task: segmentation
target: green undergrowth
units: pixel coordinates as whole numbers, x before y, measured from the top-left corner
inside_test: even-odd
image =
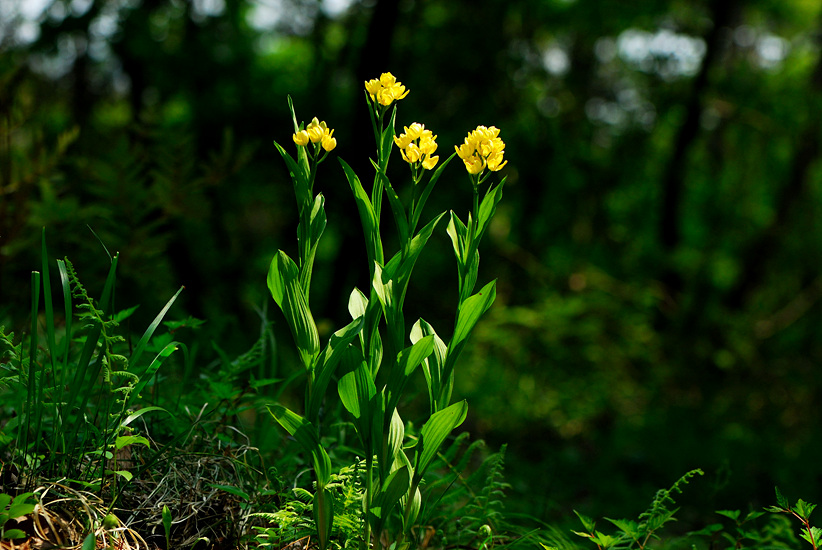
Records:
[[[247,351],[232,358],[215,342],[205,345],[195,337],[205,321],[172,316],[176,295],[171,297],[144,331],[135,335],[124,329],[135,308],[114,308],[117,256],[110,257],[110,275],[97,299],[68,259],[51,261],[43,239],[43,271],[33,276],[32,327],[20,335],[0,328],[0,538],[17,541],[34,537],[57,544],[93,540],[109,545],[116,538],[123,547],[178,548],[285,548],[294,543],[316,541],[313,499],[316,488],[307,459],[265,419],[266,404],[294,393],[295,379],[276,376],[272,323],[262,311],[259,334]],[[649,507],[633,519],[619,519],[619,504],[612,506],[614,515],[598,521],[578,512],[581,528],[571,529],[544,524],[537,518],[510,513],[506,507],[510,492],[505,473],[506,446],[493,450],[463,430],[449,438],[433,458],[421,490],[420,511],[406,542],[415,549],[474,548],[643,549],[656,548],[728,549],[734,548],[817,549],[821,533],[810,518],[815,506],[800,499],[793,503],[777,491],[776,505],[765,509],[725,509],[714,512],[687,510],[687,526],[676,522],[682,512],[675,502],[683,491],[699,491],[700,470],[693,470],[651,498]],[[328,483],[335,519],[328,544],[334,548],[361,548],[365,461],[352,441],[352,427],[339,408],[326,410],[323,442],[334,470]],[[410,446],[419,438],[419,428],[408,422],[404,430]],[[54,526],[47,534],[28,518],[48,518]],[[212,351],[210,360],[204,361],[206,347]]]

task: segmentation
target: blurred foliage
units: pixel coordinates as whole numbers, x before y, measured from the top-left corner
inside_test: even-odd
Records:
[[[813,407],[820,388],[822,297],[822,227],[820,5],[809,0],[588,2],[581,0],[528,0],[478,3],[465,0],[42,0],[14,0],[0,8],[0,321],[18,330],[26,326],[29,272],[37,263],[39,228],[46,225],[51,249],[70,256],[91,288],[101,247],[121,252],[122,304],[143,304],[133,318],[142,327],[181,283],[184,313],[208,320],[200,332],[231,354],[250,349],[266,302],[265,270],[275,249],[293,241],[290,182],[270,142],[291,133],[285,95],[291,94],[300,117],[318,116],[337,129],[339,157],[363,160],[369,152],[361,83],[389,69],[411,89],[398,123],[425,122],[445,149],[478,124],[496,125],[506,141],[508,188],[483,254],[484,273],[499,275],[497,303],[479,327],[457,378],[456,395],[471,402],[470,430],[498,446],[508,441],[507,472],[521,508],[546,519],[576,509],[598,517],[604,503],[621,502],[639,512],[645,494],[692,467],[706,470],[699,494],[718,510],[723,500],[768,502],[774,483],[819,501],[819,416]],[[329,225],[315,271],[341,274],[315,281],[313,303],[326,330],[344,318],[348,292],[368,275],[353,269],[365,258],[342,171],[327,170],[319,184],[328,201]],[[444,231],[420,261],[412,301],[444,318],[457,290]],[[470,193],[457,169],[444,174],[437,201],[459,205]],[[288,336],[278,316],[273,331]]]

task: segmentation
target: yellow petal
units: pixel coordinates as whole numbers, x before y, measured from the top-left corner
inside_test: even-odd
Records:
[[[336,147],[337,143],[336,139],[330,136],[331,135],[327,135],[323,137],[321,144],[324,150],[330,152]]]
[[[298,145],[303,146],[307,145],[309,141],[309,137],[308,133],[304,130],[298,132],[293,135],[293,141]]]

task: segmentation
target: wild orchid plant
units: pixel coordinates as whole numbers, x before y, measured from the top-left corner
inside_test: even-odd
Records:
[[[396,547],[407,547],[404,537],[413,527],[421,506],[420,483],[441,444],[467,417],[467,402],[451,403],[455,364],[475,324],[496,298],[495,280],[473,294],[479,263],[478,247],[500,200],[505,179],[489,186],[480,202],[480,188],[490,175],[504,167],[504,144],[497,128],[480,126],[438,167],[436,136],[422,124],[413,123],[399,136],[395,133],[396,103],[410,92],[388,72],[364,84],[377,148],[377,159],[371,161],[375,171],[370,195],[350,166],[339,159],[358,208],[365,239],[371,285],[367,293],[354,287],[347,305],[353,321],[333,334],[323,349],[310,307],[309,295],[314,258],[326,224],[325,201],[313,188],[318,166],[336,146],[333,130],[315,117],[306,127],[298,123],[289,97],[297,155],[294,159],[281,145],[274,143],[287,165],[294,185],[299,213],[297,262],[280,249],[272,260],[266,282],[290,328],[306,374],[304,417],[278,404],[268,407],[272,415],[312,457],[316,482],[313,510],[320,547],[327,548],[333,524],[333,498],[328,488],[331,477],[331,459],[319,441],[320,409],[329,384],[336,373],[338,394],[344,407],[351,415],[366,459],[362,547],[371,547],[371,532],[377,540],[395,506],[402,506],[402,530]],[[452,336],[447,344],[429,323],[419,318],[407,333],[403,305],[414,265],[445,212],[436,215],[417,232],[424,206],[441,174],[454,156],[459,156],[467,169],[473,192],[473,207],[464,223],[452,210],[447,230],[457,259],[459,294]],[[420,365],[428,388],[429,412],[415,443],[404,447],[405,425],[397,409],[405,385]],[[387,166],[394,145],[411,170],[410,204],[402,199],[387,175]],[[383,196],[388,199],[400,240],[399,250],[386,259],[380,224]]]

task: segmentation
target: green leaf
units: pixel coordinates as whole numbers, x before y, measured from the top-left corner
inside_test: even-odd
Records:
[[[163,348],[146,368],[143,372],[138,375],[138,382],[135,387],[130,396],[129,402],[131,402],[139,397],[142,391],[148,382],[152,378],[162,365],[166,359],[174,353],[178,349],[179,343],[175,341],[169,343]]]
[[[573,509],[574,512],[580,520],[585,530],[589,532],[593,531],[595,527],[595,521],[591,518]],[[580,536],[589,536],[589,534],[587,533]]]
[[[116,471],[106,470],[106,474],[114,474],[118,475],[122,477],[127,481],[131,481],[134,475],[130,472],[125,470],[120,470]]]
[[[635,521],[623,519],[617,520],[605,517],[607,518],[603,518],[610,522],[627,535],[633,540],[637,540],[639,536],[639,524]]]
[[[411,346],[404,349],[397,355],[397,363],[391,371],[385,388],[386,398],[386,410],[390,411],[397,407],[403,390],[408,380],[413,372],[422,362],[427,357],[433,352],[434,342],[433,334],[422,338]]]
[[[162,521],[167,544],[170,537],[171,528],[172,524],[172,515],[167,505],[164,504],[162,510]]]
[[[469,243],[469,228],[473,222],[471,214],[469,212],[467,225],[462,222],[455,213],[451,211],[451,219],[447,228],[447,232],[452,241],[459,270],[459,295],[461,301],[467,298],[476,283],[479,261],[478,242],[475,238],[473,243]]]
[[[423,371],[426,381],[429,396],[430,410],[432,414],[436,411],[436,400],[441,391],[443,381],[442,376],[448,349],[445,343],[436,333],[433,327],[421,318],[414,325],[411,331],[410,338],[412,343],[419,341],[422,337],[430,335],[434,337],[434,343],[433,354],[426,358],[423,362]]]
[[[299,211],[302,212],[304,208],[308,208],[311,203],[311,191],[309,181],[309,171],[307,160],[304,166],[302,162],[298,163],[275,140],[274,145],[282,157],[287,167],[294,186],[295,193]],[[303,148],[298,147],[298,151]]]
[[[308,239],[309,240],[308,249],[304,264],[300,266],[300,283],[304,294],[307,299],[310,295],[310,284],[313,271],[313,265],[319,243],[327,223],[327,220],[324,207],[324,198],[322,194],[318,194],[315,198],[309,218]],[[302,235],[302,231],[298,228],[298,235]]]
[[[741,510],[719,510],[715,513],[727,517],[734,521],[737,521],[741,513]]]
[[[399,293],[399,303],[403,304],[410,279],[415,264],[437,225],[445,213],[441,213],[424,226],[415,237],[411,241],[405,255],[403,255],[403,250],[394,255],[385,267],[385,272],[388,278],[396,281]]]
[[[325,550],[328,546],[333,523],[333,496],[327,489],[318,487],[317,493],[314,495],[313,512],[319,540],[320,550]]]
[[[308,404],[308,418],[312,421],[316,420],[328,385],[344,351],[359,334],[363,326],[363,317],[359,317],[332,335],[327,345],[317,359],[315,369],[315,378]]]
[[[121,428],[127,426],[136,419],[149,412],[156,411],[160,411],[164,412],[173,418],[175,417],[170,412],[163,408],[155,406],[148,406],[150,407],[145,407],[128,416],[120,425]]]
[[[355,287],[350,294],[348,305],[348,310],[353,320],[354,319],[364,316],[368,305],[368,299],[359,289]]]
[[[115,443],[115,449],[119,450],[129,445],[136,444],[141,444],[146,446],[150,448],[150,443],[148,439],[141,436],[132,435],[128,436],[120,436],[116,438]]]
[[[383,484],[380,491],[375,497],[371,510],[373,517],[369,518],[372,522],[372,526],[375,533],[380,533],[385,522],[391,511],[410,488],[411,484],[411,476],[408,466],[404,466],[390,473]]]
[[[796,506],[793,509],[799,516],[805,520],[807,520],[817,505],[806,502],[800,498],[797,502]]]
[[[465,257],[468,237],[468,230],[465,224],[459,218],[455,212],[451,210],[449,223],[447,227],[447,233],[451,239],[453,248],[459,265],[464,265],[466,261]]]
[[[359,349],[350,345],[345,351],[342,357],[343,369],[345,373],[341,377],[338,383],[338,392],[344,406],[355,419],[368,418],[369,404],[377,391],[362,353]]]
[[[368,195],[365,191],[359,179],[352,169],[346,162],[339,158],[341,164],[354,196],[364,233],[368,257],[370,264],[377,263],[381,265],[384,263],[384,259],[381,238],[379,234],[379,224],[378,217]]]
[[[33,496],[33,493],[29,492],[27,493],[23,493],[13,498],[10,505],[7,500],[1,507],[0,505],[0,511],[4,512],[8,519],[15,519],[32,513],[36,505],[27,501]],[[6,506],[9,506],[9,510],[5,510]],[[7,497],[9,495],[2,495]]]
[[[389,465],[393,463],[396,457],[401,453],[405,432],[404,424],[396,408],[393,410],[388,432],[387,443],[387,452],[385,456],[385,463]]]
[[[403,245],[410,237],[410,230],[406,213],[401,200],[391,184],[388,178],[380,169],[378,165],[371,159],[371,162],[377,172],[383,183],[395,221],[397,228],[399,240]]]
[[[440,446],[452,431],[464,422],[467,415],[467,402],[464,400],[453,404],[433,414],[420,430],[419,441],[417,445],[415,467],[414,472],[415,480],[421,479]]]
[[[654,515],[647,520],[647,526],[648,530],[652,531],[656,531],[666,523],[670,521],[675,521],[674,515],[678,512],[679,508],[675,508],[675,509]]]
[[[307,300],[299,283],[298,267],[281,249],[271,262],[267,279],[268,287],[275,301],[283,313],[290,328],[304,365],[309,370],[313,364],[313,360],[319,351],[319,336],[313,317],[308,307]]]
[[[3,537],[1,538],[8,539],[15,539],[26,538],[27,536],[25,532],[19,529],[10,529],[2,531]]]
[[[96,550],[96,541],[94,533],[89,533],[84,540],[81,550]]]
[[[219,484],[211,483],[206,484],[209,486],[223,491],[238,497],[247,502],[250,502],[250,495],[244,491],[234,486],[228,485]]]
[[[822,529],[815,527],[811,527],[808,529],[804,529],[800,532],[800,536],[805,540],[813,545],[814,548],[818,548],[820,541],[820,537],[822,537]]]
[[[788,499],[783,496],[778,487],[775,487],[776,499],[779,506],[785,510],[790,510],[791,508]]]
[[[326,451],[321,447],[317,430],[308,420],[280,405],[273,405],[268,407],[269,412],[286,431],[295,438],[305,451],[312,456],[316,473],[318,489],[323,488],[329,483],[331,476],[331,463]]]
[[[415,187],[414,192],[416,200],[411,212],[411,227],[413,231],[416,228],[427,200],[431,193],[436,183],[447,166],[458,153],[454,152],[444,161],[438,166],[429,179],[428,183],[424,186],[419,185]],[[421,188],[421,191],[417,197],[417,193]]]
[[[403,513],[403,526],[405,531],[409,531],[416,523],[421,507],[421,493],[418,487],[415,488],[410,510],[409,510],[407,518]],[[409,496],[409,494],[405,494],[399,504],[404,507]]]
[[[480,205],[478,217],[478,230],[475,239],[476,245],[478,245],[486,231],[495,212],[496,208],[502,197],[502,191],[506,178],[503,178],[499,184],[490,188],[483,199]]]
[[[456,362],[466,343],[468,337],[480,318],[492,305],[496,296],[495,280],[487,284],[476,294],[466,299],[460,306],[457,315],[455,330],[451,340],[447,347],[447,353],[443,370],[442,379],[445,383],[450,377]],[[448,395],[441,394],[439,405],[441,407],[447,404]]]
[[[158,314],[146,330],[135,347],[134,350],[129,359],[129,364],[135,368],[150,339],[153,335],[156,329],[161,323],[166,314],[177,298],[185,287],[181,287],[177,291]]]
[[[603,550],[608,548],[612,546],[616,543],[618,539],[600,532],[596,530],[592,539],[595,543],[599,545]]]

